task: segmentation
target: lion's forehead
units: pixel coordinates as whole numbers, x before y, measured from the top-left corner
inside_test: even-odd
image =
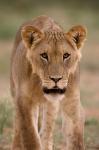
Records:
[[[64,32],[59,30],[60,31],[54,30],[48,30],[43,33],[45,33],[45,37],[48,42],[53,41],[53,42],[62,41],[66,40],[66,37]]]

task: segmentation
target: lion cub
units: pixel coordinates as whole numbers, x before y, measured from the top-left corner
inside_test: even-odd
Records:
[[[37,18],[26,23],[21,26],[17,33],[12,54],[11,63],[11,92],[14,100],[16,113],[15,118],[15,130],[12,148],[12,150],[53,150],[53,134],[54,126],[58,111],[60,106],[63,116],[63,130],[65,145],[65,150],[84,150],[83,134],[84,130],[84,119],[83,110],[81,106],[80,100],[79,81],[79,63],[81,55],[81,49],[83,45],[86,38],[86,29],[80,25],[72,28],[67,32],[65,33],[63,29],[52,19],[46,16],[41,16]],[[41,117],[43,116],[40,130],[38,130],[39,120],[39,114]]]

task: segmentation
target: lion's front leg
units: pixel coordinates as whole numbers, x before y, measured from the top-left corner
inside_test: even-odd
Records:
[[[33,104],[32,106],[32,102],[30,98],[25,96],[18,96],[16,99],[16,109],[17,117],[19,125],[19,129],[18,129],[20,132],[21,140],[23,147],[21,150],[41,150],[41,149],[40,139],[37,131],[37,127],[36,129],[34,122],[36,122],[32,120],[33,110],[35,110]],[[17,147],[13,146],[13,150],[16,150],[16,148]],[[19,140],[18,138],[15,140]]]
[[[19,124],[18,117],[16,114],[15,118],[14,131],[14,135],[12,147],[12,150],[23,150],[22,140],[21,137]]]
[[[69,107],[69,105],[65,106],[64,104],[63,111],[63,113],[64,117],[63,115],[64,120],[63,125],[63,131],[65,143],[65,149],[68,150],[85,150],[84,145],[84,120],[82,115],[81,117],[82,111],[81,113],[80,105],[76,103],[71,103]]]
[[[59,103],[57,102],[52,102],[54,103],[48,102],[44,105],[43,114],[43,123],[42,128],[40,133],[42,144],[42,150],[52,150],[53,148],[53,133],[55,122],[56,119],[59,106]]]

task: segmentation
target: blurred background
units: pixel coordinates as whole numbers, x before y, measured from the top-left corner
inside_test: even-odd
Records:
[[[67,32],[72,26],[80,24],[86,26],[88,30],[87,40],[84,47],[82,51],[81,69],[80,73],[81,77],[80,88],[81,86],[81,100],[86,112],[85,135],[86,150],[94,150],[99,149],[99,1],[97,0],[74,0],[51,0],[49,1],[45,0],[41,1],[35,0],[0,0],[0,150],[9,150],[12,141],[13,133],[12,126],[13,128],[13,117],[14,113],[13,106],[13,100],[11,99],[9,87],[9,79],[10,61],[10,57],[11,53],[16,32],[21,24],[26,21],[41,15],[47,15],[51,17],[57,21],[63,27]],[[60,117],[56,123],[56,128],[54,135],[54,139],[55,143],[54,150],[61,150],[62,140],[61,130],[60,125],[61,127],[61,122]],[[60,131],[57,133],[56,131]]]

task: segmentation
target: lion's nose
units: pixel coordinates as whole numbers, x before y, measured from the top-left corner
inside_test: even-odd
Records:
[[[56,83],[63,78],[61,77],[56,77],[50,76],[48,77]]]

